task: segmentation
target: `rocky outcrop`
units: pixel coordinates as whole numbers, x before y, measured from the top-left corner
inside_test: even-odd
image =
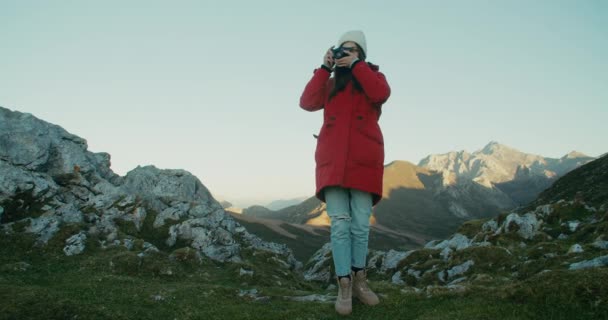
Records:
[[[95,153],[88,151],[86,140],[72,134],[60,127],[38,119],[30,114],[13,111],[0,107],[0,230],[5,233],[24,232],[36,235],[38,245],[44,246],[66,225],[75,230],[66,240],[63,250],[66,255],[83,254],[92,241],[103,248],[115,245],[125,245],[130,251],[136,241],[143,242],[141,255],[154,250],[171,249],[178,245],[191,247],[204,257],[223,262],[241,262],[241,253],[244,248],[270,253],[288,269],[299,269],[301,265],[286,246],[263,241],[250,233],[229,215],[224,210],[198,178],[186,170],[160,169],[152,165],[136,167],[123,177],[116,174],[110,169],[110,155],[106,153]]]
[[[555,271],[574,270],[604,267],[608,266],[608,248],[605,231],[608,227],[608,212],[606,207],[596,208],[579,201],[561,201],[539,206],[532,211],[503,214],[495,218],[470,221],[464,224],[459,231],[447,239],[430,241],[421,249],[406,251],[391,250],[387,252],[374,250],[369,251],[367,269],[373,277],[385,279],[393,284],[406,287],[408,292],[419,292],[430,294],[438,290],[457,291],[465,291],[472,286],[490,282],[496,284],[530,279],[539,274]],[[331,249],[328,243],[313,256],[307,264],[304,273],[308,275],[307,280],[325,282],[336,276],[332,273]]]

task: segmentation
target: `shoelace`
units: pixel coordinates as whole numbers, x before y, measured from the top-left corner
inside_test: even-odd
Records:
[[[349,290],[351,289],[351,285],[349,283],[349,285],[344,287],[340,284],[341,287],[342,299],[344,299],[348,298],[349,294]],[[351,281],[352,283],[352,280]]]
[[[358,279],[358,281],[356,281],[356,283],[359,288],[362,292],[365,292],[370,291],[370,288],[369,288],[365,277],[362,278],[364,279]]]

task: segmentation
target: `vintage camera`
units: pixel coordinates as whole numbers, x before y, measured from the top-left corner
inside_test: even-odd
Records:
[[[350,49],[352,48],[345,48],[341,46],[340,47],[332,49],[333,57],[335,60],[348,56],[348,53],[346,52],[352,52]]]

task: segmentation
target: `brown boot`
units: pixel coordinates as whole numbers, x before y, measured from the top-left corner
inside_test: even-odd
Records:
[[[338,280],[338,295],[335,304],[335,309],[338,314],[343,315],[347,315],[351,314],[352,310],[352,281],[348,277],[344,277]]]
[[[353,280],[353,284],[352,287],[353,291],[353,295],[359,299],[363,303],[367,305],[375,305],[379,303],[379,299],[375,293],[370,289],[367,282],[365,270],[361,270],[355,273],[351,271],[351,276]]]

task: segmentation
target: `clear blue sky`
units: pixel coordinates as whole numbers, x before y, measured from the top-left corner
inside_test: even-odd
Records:
[[[160,168],[183,168],[193,173],[216,195],[239,205],[314,194],[314,137],[321,124],[323,114],[305,112],[298,107],[300,93],[325,52],[345,30],[360,29],[367,33],[369,61],[379,64],[393,90],[384,110],[380,123],[385,136],[386,162],[399,159],[416,163],[428,154],[459,150],[476,151],[492,139],[525,152],[559,158],[573,149],[594,156],[608,152],[608,1],[159,1],[0,1],[0,106],[34,114],[88,140],[90,151],[111,153],[113,170],[122,176],[138,165],[153,164]]]

